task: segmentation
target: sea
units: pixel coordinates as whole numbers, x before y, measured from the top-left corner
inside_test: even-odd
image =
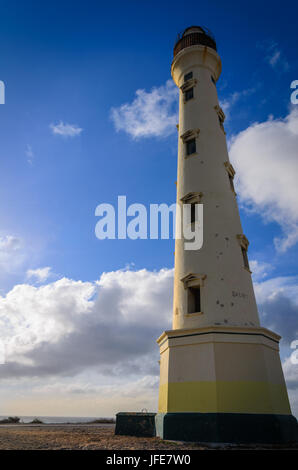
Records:
[[[77,423],[86,423],[101,419],[111,419],[113,418],[91,417],[73,417],[51,416],[41,416],[37,415],[33,416],[17,416],[20,418],[20,422],[26,423],[30,423],[31,422],[35,419],[39,419],[41,421],[46,424],[63,424],[68,423],[72,424]],[[10,416],[6,416],[2,415],[4,416],[0,416],[0,421],[9,417]]]

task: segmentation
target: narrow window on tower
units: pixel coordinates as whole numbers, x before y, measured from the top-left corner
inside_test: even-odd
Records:
[[[225,134],[225,132],[223,124],[225,119],[225,115],[222,109],[217,104],[214,108],[216,111],[218,116],[218,120],[220,125],[220,127]]]
[[[188,140],[186,143],[186,153],[188,157],[190,155],[196,153],[196,139],[195,138]]]
[[[181,135],[180,136],[183,142],[185,150],[184,153],[185,158],[189,158],[188,157],[193,155],[197,155],[197,141],[196,143],[198,136],[199,138],[200,129],[189,129]]]
[[[218,118],[220,126],[224,131],[223,122],[224,124],[224,120],[221,115],[218,115]]]
[[[188,290],[188,312],[189,314],[202,312],[201,311],[201,297],[200,286],[196,287],[189,287]]]
[[[194,94],[193,93],[193,88],[189,88],[191,89],[187,89],[184,94],[184,98],[185,102],[193,98]]]
[[[228,174],[230,183],[230,186],[233,192],[235,193],[234,183],[234,179],[232,175],[230,174]]]
[[[190,205],[190,223],[192,224],[196,222],[197,220],[197,215],[196,206],[201,203],[202,198],[204,193],[200,192],[190,192],[180,199],[181,203]]]
[[[192,79],[193,77],[193,73],[192,71],[184,75],[184,82],[185,82]]]
[[[239,234],[237,236],[241,249],[243,260],[244,267],[249,271],[251,272],[250,269],[248,257],[247,253],[249,244],[249,242],[244,234]]]
[[[186,315],[198,314],[203,315],[202,308],[203,308],[202,301],[202,295],[203,291],[201,290],[204,286],[204,282],[207,276],[205,274],[201,274],[189,273],[180,280],[184,283],[184,288],[186,291],[186,301],[187,299],[186,311],[183,313]]]
[[[244,267],[248,269],[249,271],[250,269],[249,262],[248,260],[247,249],[246,249],[243,247],[241,247],[244,264]]]
[[[194,89],[197,83],[197,80],[193,78],[193,72],[190,72],[185,75],[184,76],[184,81],[180,88],[183,94],[183,99],[184,103],[195,97],[195,93]]]
[[[229,161],[225,161],[227,162],[224,162],[225,167],[228,174],[229,181],[231,190],[232,190],[235,195],[236,195],[235,189],[234,186],[234,181],[235,171],[232,165]]]
[[[214,78],[211,74],[211,80],[214,85],[216,85],[216,83]]]

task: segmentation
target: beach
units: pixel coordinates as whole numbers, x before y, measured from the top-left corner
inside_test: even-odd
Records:
[[[201,450],[210,449],[210,446],[203,444],[174,442],[164,441],[156,437],[152,438],[125,436],[119,436],[114,434],[115,426],[112,424],[54,424],[32,425],[22,424],[20,425],[2,425],[0,428],[0,450]],[[290,449],[298,449],[298,444],[293,445],[281,446],[237,446],[243,449],[247,448],[252,449],[258,448],[269,449],[275,448]],[[224,449],[236,448],[228,445]]]

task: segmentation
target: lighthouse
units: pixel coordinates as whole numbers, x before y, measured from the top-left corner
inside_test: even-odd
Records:
[[[229,160],[224,125],[225,116],[218,100],[216,85],[220,75],[222,66],[213,35],[205,28],[194,26],[186,29],[175,44],[171,71],[172,77],[179,90],[177,203],[182,209],[184,204],[190,204],[192,209],[198,204],[203,204],[204,229],[203,246],[197,250],[185,250],[185,241],[177,236],[175,244],[175,268],[172,330],[163,332],[157,341],[160,349],[160,379],[158,412],[156,416],[156,432],[161,438],[188,441],[221,442],[290,442],[298,439],[298,428],[296,419],[292,417],[279,354],[279,335],[261,326],[254,293],[248,257],[249,241],[242,229],[234,183],[235,170]],[[195,228],[197,211],[191,210],[191,223]]]

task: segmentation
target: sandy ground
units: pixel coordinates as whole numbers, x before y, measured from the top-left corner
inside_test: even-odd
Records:
[[[114,436],[114,425],[40,425],[31,426],[25,425],[0,426],[0,450],[39,450],[43,449],[62,450],[90,450],[110,449],[120,450],[124,449],[133,450],[148,449],[146,450],[173,449],[181,448],[175,443],[167,443],[162,441],[158,438],[140,438],[125,436]],[[198,446],[182,444],[183,449],[191,449],[198,448]]]
[[[33,425],[12,425],[8,426],[0,426],[0,450],[46,450],[50,449],[55,450],[125,450],[186,450],[193,449],[202,450],[208,447],[198,444],[169,442],[163,441],[158,438],[140,438],[125,436],[114,436],[114,425]],[[286,448],[294,448],[298,449],[298,446],[289,446]]]

